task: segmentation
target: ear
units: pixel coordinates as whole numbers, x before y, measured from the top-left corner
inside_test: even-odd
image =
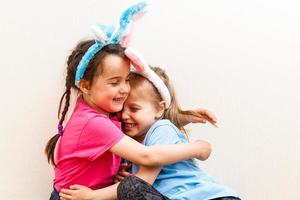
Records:
[[[78,87],[83,94],[88,94],[90,89],[89,82],[89,81],[82,79],[80,79],[78,83]]]
[[[160,101],[157,109],[157,112],[155,116],[156,119],[161,119],[164,113],[165,109],[165,101],[161,101],[161,103]]]

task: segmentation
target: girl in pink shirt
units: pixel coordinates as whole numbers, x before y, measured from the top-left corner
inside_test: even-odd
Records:
[[[65,85],[66,89],[60,100],[59,112],[58,134],[54,135],[48,142],[45,151],[49,162],[54,165],[55,176],[54,179],[54,188],[50,200],[59,199],[58,192],[63,188],[69,188],[70,185],[79,184],[95,189],[102,188],[111,185],[120,165],[120,157],[140,165],[153,166],[168,164],[191,158],[206,159],[210,153],[210,145],[203,141],[197,141],[189,144],[167,145],[163,145],[151,147],[147,147],[124,135],[120,128],[120,124],[117,119],[115,114],[121,111],[130,90],[129,82],[130,66],[130,61],[124,53],[128,41],[128,37],[122,33],[130,21],[132,15],[144,8],[145,4],[137,4],[124,12],[121,17],[120,28],[117,30],[112,30],[110,26],[98,25],[96,32],[96,40],[88,40],[79,43],[68,58],[67,63],[67,73]],[[78,96],[76,105],[70,118],[63,129],[63,125],[70,103],[71,91],[78,92]],[[190,120],[182,116],[182,123],[186,123]],[[209,113],[201,113],[206,114],[206,118],[210,118]]]
[[[79,43],[68,59],[68,67],[66,81],[66,90],[61,99],[61,103],[59,109],[60,118],[59,125],[59,133],[52,137],[47,144],[46,151],[48,161],[54,164],[55,175],[54,182],[55,193],[62,188],[69,188],[70,185],[79,184],[95,189],[111,185],[120,165],[120,156],[137,164],[149,166],[162,165],[176,162],[182,160],[196,157],[202,160],[208,158],[207,149],[210,149],[210,144],[200,140],[190,144],[164,145],[152,147],[147,147],[124,135],[120,129],[120,124],[113,114],[122,110],[123,104],[127,97],[130,89],[128,80],[130,63],[129,59],[124,54],[124,50],[120,45],[110,44],[103,47],[89,63],[83,77],[78,81],[78,85],[75,85],[75,75],[76,69],[83,55],[87,50],[96,41],[85,41]],[[79,96],[74,110],[63,131],[62,126],[69,107],[71,89],[79,92]],[[63,110],[62,103],[65,99]]]

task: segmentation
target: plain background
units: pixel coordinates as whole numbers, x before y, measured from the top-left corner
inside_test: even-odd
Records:
[[[201,164],[205,170],[221,182],[235,189],[243,199],[262,200],[300,199],[299,185],[300,175],[300,130],[299,126],[300,104],[300,25],[300,1],[256,0],[248,1],[234,0],[218,1],[214,0],[204,1],[152,1],[148,14],[136,24],[132,44],[143,53],[149,62],[167,69],[172,79],[183,108],[205,107],[216,114],[219,121],[219,129],[208,125],[197,125],[193,124],[188,127],[192,134],[192,139],[202,138],[207,140],[213,145],[213,152],[210,159]],[[56,0],[48,1],[33,0],[21,1],[13,0],[7,1],[1,0],[0,13],[1,98],[0,173],[0,189],[1,199],[14,200],[35,200],[48,199],[52,186],[52,168],[47,164],[43,151],[46,142],[56,131],[58,101],[64,89],[65,62],[68,55],[79,40],[89,35],[90,26],[98,22],[110,24],[117,23],[120,11],[138,1],[107,0],[63,1]]]

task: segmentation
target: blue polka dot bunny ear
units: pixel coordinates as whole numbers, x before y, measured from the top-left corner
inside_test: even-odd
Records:
[[[133,26],[134,22],[141,18],[147,11],[148,6],[146,2],[141,2],[132,6],[127,9],[121,14],[120,19],[119,25],[115,32],[113,34],[111,38],[111,42],[114,43],[120,43],[122,47],[127,47],[130,41],[132,34]]]
[[[78,86],[78,82],[83,76],[90,61],[92,60],[96,53],[100,51],[105,45],[110,44],[120,44],[121,46],[126,48],[128,45],[131,37],[133,22],[140,18],[146,11],[147,3],[145,2],[140,2],[130,7],[124,11],[121,15],[119,23],[116,29],[114,26],[108,25],[98,24],[92,27],[92,30],[95,36],[95,43],[89,48],[80,61],[76,71],[75,80],[75,85]]]
[[[104,43],[108,42],[115,28],[113,27],[115,26],[109,25],[97,24],[91,27],[92,31],[94,34],[96,38],[96,40],[101,41]]]
[[[125,55],[130,59],[131,63],[134,67],[134,69],[132,66],[131,70],[134,74],[135,73],[139,74],[149,80],[156,87],[165,103],[167,109],[170,105],[171,101],[171,97],[169,91],[167,87],[163,81],[150,67],[142,55],[135,49],[131,47],[127,47],[125,51]]]

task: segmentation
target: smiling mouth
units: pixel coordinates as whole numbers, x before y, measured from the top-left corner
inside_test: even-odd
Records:
[[[136,123],[124,123],[124,126],[123,126],[125,130],[128,130],[136,126]]]
[[[120,97],[118,98],[113,98],[114,101],[119,103],[124,102],[126,98],[124,97]]]

